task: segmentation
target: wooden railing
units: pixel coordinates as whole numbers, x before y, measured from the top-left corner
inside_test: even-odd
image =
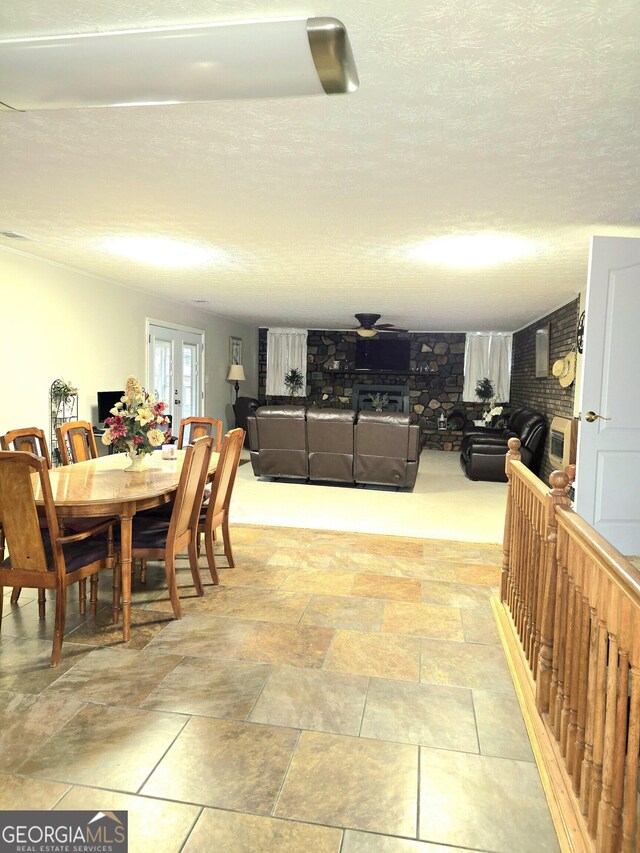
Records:
[[[564,834],[562,848],[610,853],[638,851],[640,847],[638,824],[638,773],[640,726],[640,572],[572,509],[567,493],[570,480],[566,472],[553,472],[549,489],[519,461],[519,439],[510,439],[506,463],[508,480],[501,599],[506,618],[501,620],[517,641],[520,664],[512,666],[528,716],[530,733],[538,737],[537,757],[544,763]]]

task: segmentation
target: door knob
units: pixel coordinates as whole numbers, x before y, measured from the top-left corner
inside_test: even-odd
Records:
[[[590,411],[585,414],[585,420],[590,423],[594,422],[598,419],[607,420],[611,420],[611,418],[607,418],[600,415],[592,411]]]

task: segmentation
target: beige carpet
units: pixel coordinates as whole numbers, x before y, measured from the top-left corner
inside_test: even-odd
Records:
[[[231,507],[231,521],[236,523],[362,532],[445,540],[496,543],[502,542],[507,484],[469,481],[460,470],[459,453],[425,450],[422,454],[417,481],[413,492],[399,492],[391,488],[334,486],[256,479],[249,464],[239,467]]]

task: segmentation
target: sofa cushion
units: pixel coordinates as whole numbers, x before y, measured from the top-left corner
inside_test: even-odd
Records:
[[[309,477],[313,480],[345,482],[353,482],[354,423],[355,419],[355,412],[351,410],[325,409],[309,409],[307,413],[307,438],[309,457]]]

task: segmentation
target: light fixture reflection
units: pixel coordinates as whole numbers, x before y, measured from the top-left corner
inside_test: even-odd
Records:
[[[143,236],[122,236],[105,239],[101,244],[101,248],[115,255],[156,266],[169,267],[186,267],[197,266],[210,262],[224,262],[225,256],[221,250],[163,237]]]
[[[474,234],[444,236],[428,241],[415,247],[408,252],[409,257],[433,264],[457,268],[468,268],[492,266],[535,254],[542,247],[533,240],[510,234],[490,233],[478,233]]]

